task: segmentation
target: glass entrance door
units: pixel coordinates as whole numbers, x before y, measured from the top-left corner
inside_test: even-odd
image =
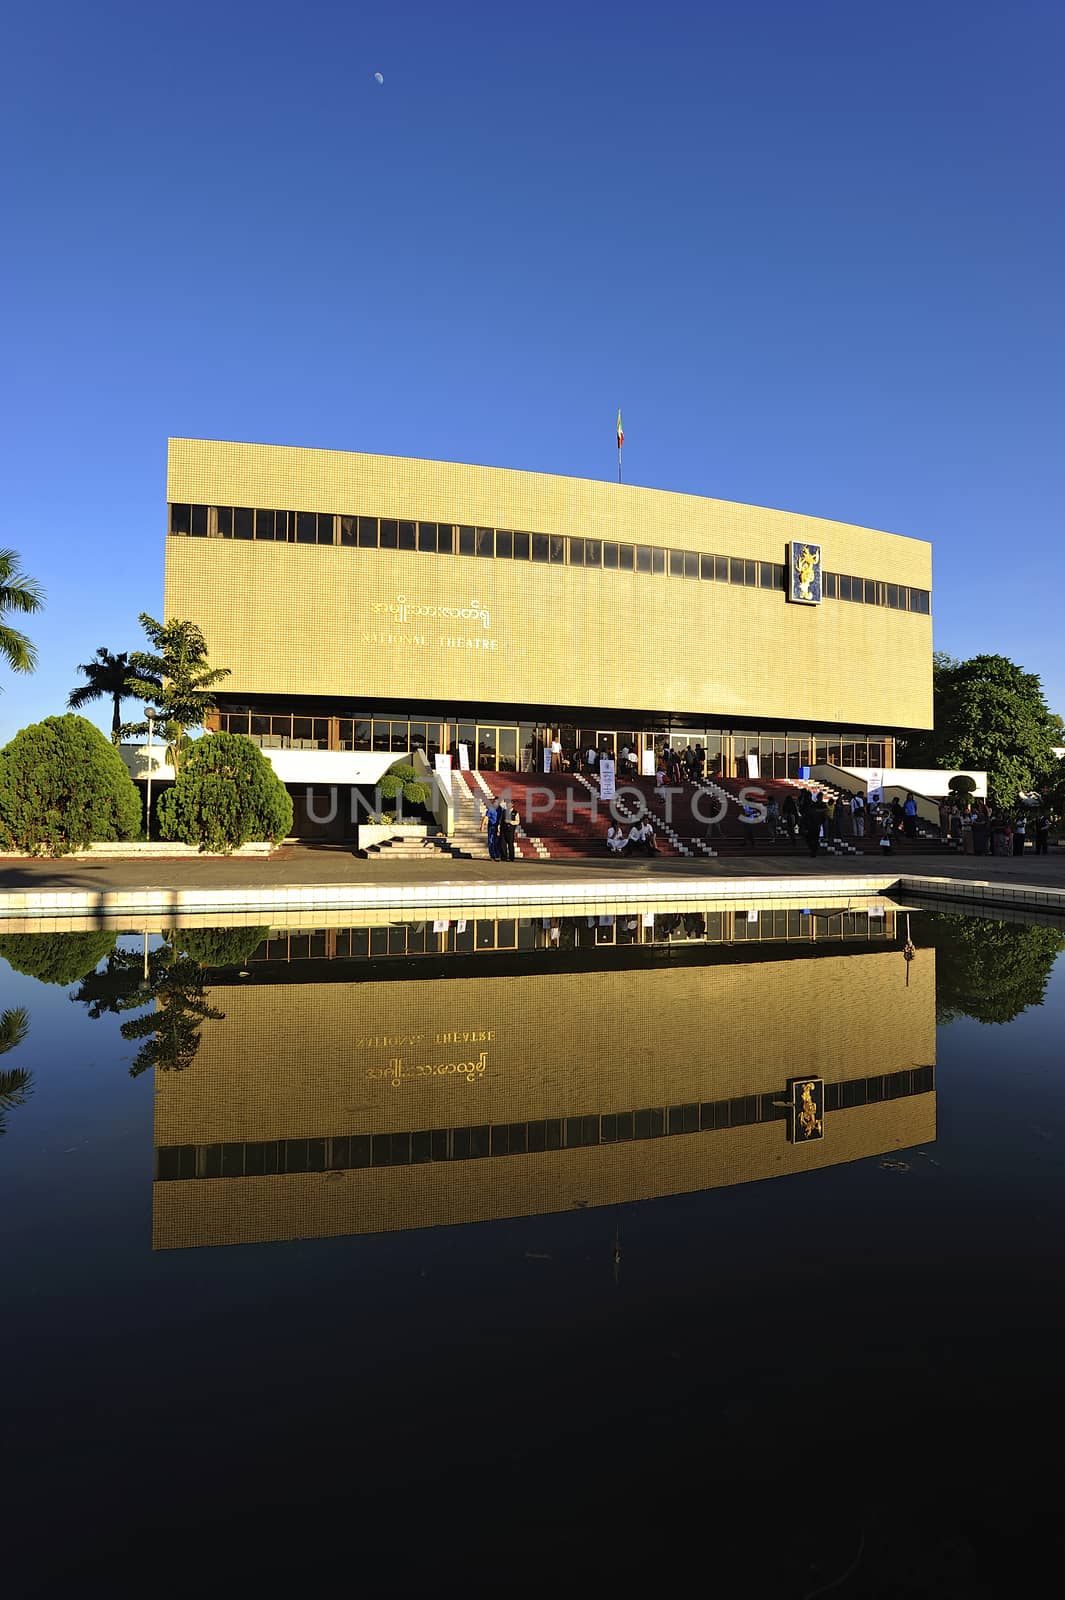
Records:
[[[471,754],[471,763],[483,770],[514,771],[518,770],[519,729],[512,725],[477,725],[476,731],[476,758]]]

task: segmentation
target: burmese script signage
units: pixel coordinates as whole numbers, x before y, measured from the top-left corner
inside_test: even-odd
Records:
[[[361,642],[365,644],[416,649],[437,649],[496,652],[500,649],[499,640],[487,636],[491,630],[490,609],[477,598],[464,605],[438,605],[411,600],[405,594],[397,594],[390,600],[372,601],[369,607],[374,626],[361,632]]]
[[[495,1043],[494,1029],[443,1030],[429,1034],[417,1032],[355,1036],[353,1043],[357,1050],[387,1050],[391,1052],[386,1061],[367,1066],[365,1076],[370,1082],[387,1082],[392,1089],[400,1089],[407,1081],[452,1079],[474,1084],[482,1081],[487,1070],[489,1052],[483,1047]]]
[[[407,1061],[401,1057],[390,1058],[387,1065],[367,1069],[366,1077],[372,1081],[388,1080],[392,1089],[399,1089],[405,1081],[412,1079],[437,1079],[451,1076],[462,1079],[468,1084],[479,1082],[483,1079],[487,1066],[487,1052],[482,1050],[474,1058],[458,1061]]]

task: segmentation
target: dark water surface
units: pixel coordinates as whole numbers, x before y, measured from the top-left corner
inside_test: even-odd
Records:
[[[1036,1594],[1063,1553],[1059,1451],[1065,1381],[1065,936],[1054,928],[918,911],[908,921],[892,907],[877,913],[699,912],[290,931],[228,929],[139,934],[4,935],[1,939],[0,1215],[4,1589],[10,1596],[380,1589],[391,1593],[686,1590],[725,1595]],[[801,1085],[809,1082],[820,1136],[803,1137]]]

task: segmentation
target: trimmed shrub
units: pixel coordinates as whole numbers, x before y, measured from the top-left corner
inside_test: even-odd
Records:
[[[243,735],[218,732],[194,741],[173,786],[159,797],[157,812],[160,837],[197,845],[201,851],[228,852],[250,841],[279,841],[291,832],[293,816],[292,799],[257,746]]]
[[[94,972],[99,964],[115,947],[116,935],[108,931],[0,935],[0,955],[14,970],[47,983],[68,986]]]
[[[269,938],[269,928],[265,926],[252,927],[189,929],[176,930],[171,936],[174,943],[189,957],[203,967],[244,966],[258,947]]]
[[[949,781],[948,790],[962,799],[975,793],[976,785],[975,780],[964,774],[953,776]]]
[[[404,802],[412,806],[425,806],[431,798],[431,787],[420,779],[414,766],[404,763],[394,763],[383,776],[380,781],[380,791],[383,798],[392,800],[401,794]]]
[[[0,753],[0,842],[5,848],[40,854],[61,855],[97,842],[137,838],[141,824],[141,802],[118,750],[86,718],[70,713],[24,727]]]

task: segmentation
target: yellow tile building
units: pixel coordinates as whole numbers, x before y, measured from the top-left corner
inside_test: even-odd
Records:
[[[474,766],[535,771],[544,745],[557,738],[568,755],[591,743],[614,754],[627,742],[643,764],[663,742],[701,742],[710,772],[747,773],[747,756],[758,755],[761,777],[795,776],[802,765],[892,766],[895,734],[931,726],[931,547],[926,542],[814,517],[651,489],[504,469],[309,449],[175,438],[169,445],[165,613],[200,624],[215,664],[229,667],[218,725],[248,734],[268,748],[348,754],[469,749]]]

